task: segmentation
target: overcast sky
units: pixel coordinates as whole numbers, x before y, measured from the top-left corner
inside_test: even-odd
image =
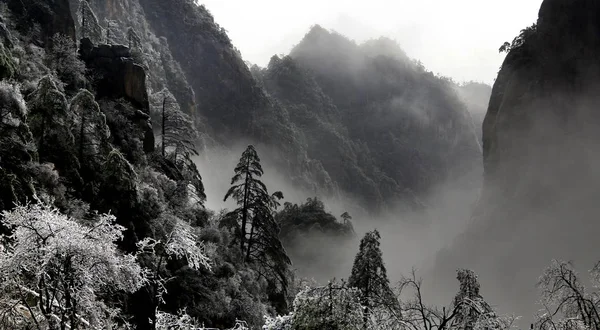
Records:
[[[511,41],[521,29],[534,23],[542,0],[328,0],[304,0],[300,1],[278,0],[200,0],[212,13],[219,24],[226,29],[235,46],[240,50],[245,60],[264,67],[273,54],[286,54],[304,35],[313,24],[318,24],[328,29],[333,29],[359,42],[378,36],[386,36],[396,40],[410,57],[420,60],[430,70],[453,78],[458,81],[472,80],[493,83],[504,56],[498,53],[498,49],[504,41]]]

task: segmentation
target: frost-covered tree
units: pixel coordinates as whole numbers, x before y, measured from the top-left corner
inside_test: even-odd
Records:
[[[349,287],[346,283],[333,280],[324,286],[307,286],[298,293],[295,298],[293,304],[293,311],[286,315],[274,317],[269,316],[265,316],[265,324],[262,330],[318,330],[322,329],[333,330],[358,330],[363,328],[364,307],[361,304],[361,298],[360,291],[356,288]],[[369,320],[369,329],[393,329],[381,327]]]
[[[27,108],[18,85],[9,83],[5,81],[0,81],[0,210],[12,208],[16,202],[20,202],[33,195],[26,168],[27,164],[35,158],[35,151],[32,134],[27,124]]]
[[[89,2],[86,0],[79,0],[78,17],[78,21],[80,24],[81,38],[89,38],[94,44],[98,44],[102,42],[103,30],[100,24],[98,19],[93,11],[90,6]]]
[[[101,154],[106,154],[110,151],[108,140],[110,136],[110,131],[106,123],[106,118],[99,106],[96,102],[93,94],[86,90],[81,90],[72,100],[70,106],[71,113],[75,115],[75,119],[72,124],[71,129],[73,135],[77,146],[78,152],[77,154],[80,162],[84,162],[85,158],[91,157],[95,157]]]
[[[179,105],[171,93],[166,89],[164,89],[154,96],[156,108],[160,107],[161,137],[161,152],[164,158],[167,156],[167,151],[174,153],[176,158],[179,155],[196,155],[198,154],[195,148],[195,144],[198,134],[190,117],[181,111]],[[156,105],[156,101],[160,102],[159,106]]]
[[[187,314],[182,313],[177,317],[168,315],[158,310],[164,302],[163,297],[166,292],[166,284],[170,279],[165,277],[166,272],[165,269],[167,261],[173,259],[181,260],[185,261],[188,267],[194,270],[198,270],[202,268],[211,269],[210,261],[205,251],[205,246],[194,233],[192,227],[180,219],[173,216],[168,219],[171,228],[163,239],[146,238],[137,243],[139,250],[143,253],[151,255],[155,261],[152,271],[148,274],[151,285],[147,288],[151,290],[153,301],[153,305],[156,312],[151,318],[151,323],[157,330],[169,323],[184,325],[184,324],[191,325],[194,321]],[[164,327],[164,329],[189,329],[184,327],[180,328]]]
[[[587,329],[600,329],[600,296],[597,292],[587,292],[572,264],[568,262],[553,260],[551,265],[545,270],[539,281],[538,286],[541,291],[541,302],[544,307],[543,313],[539,315],[536,324],[536,328],[542,330],[564,330]],[[600,262],[592,269],[590,273],[592,281],[596,288],[600,283]]]
[[[191,330],[204,329],[197,321],[186,313],[185,310],[180,310],[177,315],[172,314],[160,311],[157,312],[156,317],[156,330]]]
[[[361,294],[361,304],[365,309],[363,321],[363,328],[367,330],[368,322],[372,309],[383,307],[387,307],[391,309],[398,309],[397,301],[390,287],[386,268],[384,264],[380,247],[380,237],[379,231],[375,230],[365,234],[360,243],[359,251],[355,258],[351,274],[348,283],[351,287],[357,288]]]
[[[345,329],[349,330],[353,329],[357,330],[363,328],[364,309],[361,303],[361,294],[359,290],[348,286],[344,283],[338,283],[330,282],[328,285],[315,288],[307,288],[299,293],[294,300],[293,323],[292,329],[304,329],[308,330],[329,329]]]
[[[115,217],[107,214],[97,215],[94,220],[86,224],[62,214],[56,208],[41,202],[18,206],[12,211],[2,213],[2,222],[13,231],[3,242],[0,251],[0,289],[3,293],[0,306],[18,308],[23,316],[18,321],[23,325],[23,329],[105,328],[114,326],[119,310],[103,300],[99,297],[116,290],[133,293],[146,283],[145,273],[138,263],[134,255],[125,255],[118,251],[115,243],[123,237],[124,227],[115,224]]]
[[[141,42],[142,42],[140,37],[133,27],[129,26],[127,30],[127,34],[128,46],[132,51],[136,50],[140,50],[141,46]]]
[[[101,167],[97,194],[92,202],[92,207],[103,212],[110,212],[116,216],[120,224],[124,226],[128,229],[125,233],[125,238],[120,246],[131,253],[135,250],[135,243],[140,240],[139,236],[143,236],[147,235],[145,223],[139,222],[134,223],[136,214],[131,213],[137,209],[138,204],[137,175],[132,164],[127,161],[123,154],[116,149],[112,149],[108,154]]]
[[[477,276],[472,270],[466,269],[459,269],[457,272],[457,278],[460,284],[459,292],[455,295],[454,306],[460,307],[455,322],[459,329],[468,330],[473,330],[474,326],[478,319],[480,314],[484,313],[488,313],[492,311],[491,307],[485,302],[480,294],[480,285],[478,281]],[[473,302],[476,304],[464,303],[466,302]]]
[[[202,178],[192,157],[198,155],[195,145],[195,143],[199,136],[190,117],[181,111],[179,106],[172,94],[168,89],[164,89],[159,92],[154,94],[150,97],[152,114],[153,119],[161,123],[160,144],[161,156],[166,160],[172,162],[179,171],[186,184],[184,188],[191,192],[189,197],[199,204],[203,204],[206,199]]]
[[[56,72],[57,77],[65,84],[67,90],[76,90],[85,85],[85,78],[84,74],[85,70],[85,64],[78,57],[76,44],[68,36],[57,34],[53,36],[51,47],[47,53],[45,61],[47,66],[52,70]]]
[[[292,330],[293,323],[293,313],[290,314],[281,316],[281,315],[273,317],[269,316],[265,316],[265,323],[262,328],[264,330]]]
[[[37,87],[30,96],[30,100],[28,104],[30,109],[28,120],[29,126],[37,141],[38,152],[42,155],[46,152],[46,147],[52,147],[53,143],[59,142],[55,141],[56,135],[66,134],[66,140],[74,140],[67,127],[68,120],[67,101],[65,96],[58,88],[55,82],[51,76],[44,76],[38,83]],[[69,141],[61,141],[65,144]]]
[[[482,299],[478,292],[479,288],[475,274],[471,271],[459,269],[457,277],[460,283],[460,289],[453,302],[450,306],[441,308],[429,305],[424,300],[422,282],[413,271],[411,277],[406,277],[401,280],[398,291],[400,295],[407,294],[412,290],[412,297],[404,300],[401,307],[402,315],[391,314],[394,323],[403,327],[415,330],[439,330],[450,329],[463,330],[467,328],[479,330],[506,330],[512,328],[513,323],[516,318],[512,316],[498,315],[491,308],[489,304]]]

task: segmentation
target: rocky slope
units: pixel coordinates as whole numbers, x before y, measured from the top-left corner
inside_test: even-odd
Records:
[[[581,0],[570,1],[545,0],[540,8],[537,24],[524,30],[511,46],[494,85],[487,114],[483,123],[484,187],[478,208],[473,217],[473,226],[450,250],[439,255],[437,274],[442,277],[456,267],[471,267],[484,278],[482,285],[494,292],[489,297],[506,311],[514,311],[529,318],[538,308],[534,303],[536,280],[552,257],[573,260],[580,269],[589,269],[596,261],[597,235],[600,225],[594,218],[600,210],[597,200],[600,184],[600,147],[597,142],[600,137],[600,119],[597,109],[600,99],[598,88],[600,80],[600,37],[600,5],[597,1]]]

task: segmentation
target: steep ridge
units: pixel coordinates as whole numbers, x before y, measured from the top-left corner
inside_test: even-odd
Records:
[[[472,119],[458,96],[453,82],[437,77],[409,59],[399,46],[392,40],[381,38],[359,45],[336,33],[315,25],[288,56],[283,58],[273,57],[267,69],[257,75],[271,96],[280,101],[289,112],[291,122],[304,133],[309,156],[320,161],[333,180],[346,192],[355,197],[362,197],[366,204],[378,209],[397,205],[398,201],[405,201],[409,208],[419,207],[433,187],[446,179],[469,174],[477,167],[480,153]]]
[[[92,0],[90,4],[113,43],[128,44],[127,31],[131,26],[141,38],[141,54],[148,73],[150,96],[166,87],[174,95],[181,109],[194,117],[203,137],[201,145],[225,149],[241,140],[249,140],[262,144],[268,149],[271,162],[290,177],[291,183],[306,191],[325,196],[344,194],[359,201],[371,211],[394,208],[399,200],[406,202],[406,207],[416,208],[434,185],[450,177],[460,176],[478,166],[479,148],[464,105],[453,90],[454,83],[441,79],[410,61],[404,52],[393,41],[381,38],[359,46],[340,35],[315,27],[289,55],[293,60],[274,61],[264,72],[249,69],[225,33],[206,8],[190,0],[166,2],[150,0],[130,0],[108,1]],[[294,88],[303,88],[304,95],[315,100],[305,102]],[[281,79],[301,79],[296,86],[286,85]],[[278,70],[291,65],[298,65],[298,70]],[[424,97],[433,93],[433,98]]]
[[[598,168],[600,157],[600,119],[598,115],[600,71],[599,53],[600,49],[600,5],[597,1],[579,0],[571,1],[545,0],[541,7],[537,24],[522,31],[512,44],[494,85],[487,114],[483,124],[484,188],[477,210],[473,216],[473,226],[450,250],[439,255],[436,275],[439,279],[448,274],[456,267],[470,267],[481,275],[482,285],[494,292],[489,296],[506,311],[514,311],[528,318],[539,308],[535,304],[537,278],[552,258],[572,259],[581,270],[590,269],[598,259],[593,250],[600,224],[593,219],[600,210],[597,200],[600,184],[600,172]]]

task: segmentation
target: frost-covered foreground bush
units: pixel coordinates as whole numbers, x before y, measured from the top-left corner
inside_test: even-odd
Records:
[[[274,317],[265,316],[265,324],[262,330],[315,330],[319,329],[360,330],[364,329],[375,330],[462,330],[466,329],[477,330],[507,330],[512,328],[515,317],[509,316],[497,315],[479,295],[477,278],[472,271],[459,270],[458,277],[461,285],[454,302],[449,306],[439,309],[426,303],[422,299],[421,281],[415,277],[403,279],[397,289],[399,297],[402,291],[412,291],[414,296],[403,301],[396,300],[397,304],[388,304],[372,307],[367,315],[360,291],[356,288],[348,286],[345,282],[332,282],[325,286],[315,287],[307,287],[296,295],[292,312],[286,315]]]
[[[273,317],[265,316],[265,325],[263,326],[263,330],[291,330],[292,328],[293,317],[293,313],[286,315]]]
[[[134,255],[123,254],[118,251],[115,242],[123,237],[124,227],[115,224],[115,217],[111,215],[97,215],[90,225],[83,225],[77,220],[60,213],[56,208],[42,203],[17,206],[13,211],[2,213],[2,224],[12,230],[12,235],[3,237],[2,248],[0,252],[0,285],[3,313],[13,316],[0,321],[14,323],[0,325],[0,328],[13,328],[22,327],[42,329],[51,328],[112,327],[118,315],[118,309],[104,303],[100,296],[116,291],[134,292],[146,283],[145,271],[138,264]]]
[[[145,286],[162,286],[163,282],[159,275],[139,266],[137,255],[120,253],[115,242],[122,239],[125,228],[115,223],[115,217],[108,214],[95,215],[91,220],[76,219],[61,213],[54,207],[39,201],[38,203],[18,206],[11,211],[3,211],[0,225],[12,234],[2,237],[0,248],[0,329],[113,329],[126,325],[117,307],[106,303],[105,298],[119,292],[132,293]],[[202,245],[188,226],[178,222],[171,232],[167,241],[147,240],[140,242],[144,253],[160,245],[166,257],[186,260],[190,268],[210,267]],[[173,315],[157,310],[155,318],[157,329],[200,329],[192,318],[183,311],[178,315]],[[158,290],[158,303],[164,291]]]
[[[280,330],[303,329],[309,330],[326,329],[361,329],[363,322],[363,308],[360,303],[360,296],[358,290],[354,288],[350,288],[344,283],[335,283],[331,282],[327,286],[315,287],[307,287],[298,293],[294,300],[294,311],[287,315],[274,317],[266,316],[263,330]]]

